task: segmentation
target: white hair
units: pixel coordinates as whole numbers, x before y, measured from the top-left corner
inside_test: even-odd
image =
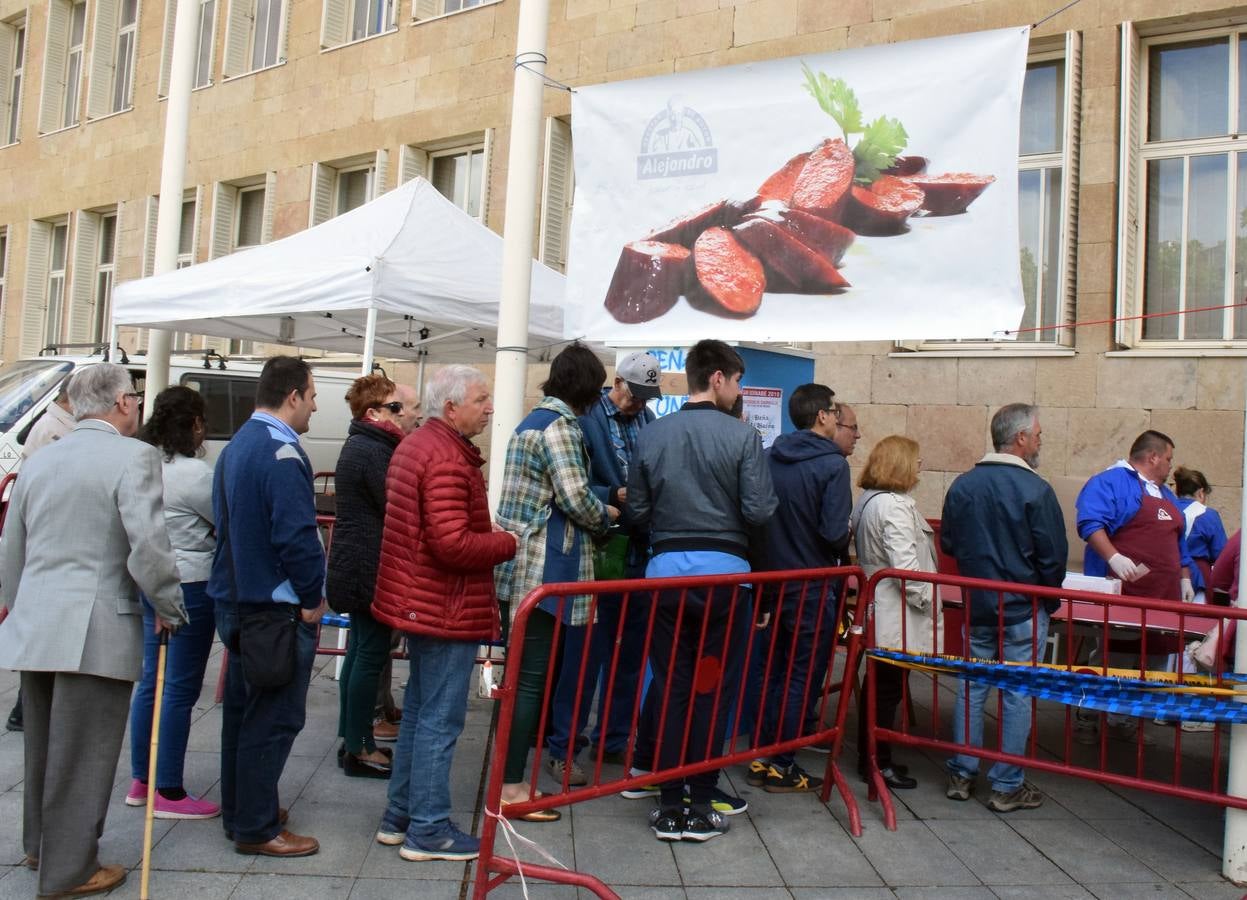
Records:
[[[71,409],[75,419],[104,416],[113,408],[119,395],[133,390],[133,381],[128,370],[117,364],[104,362],[79,368],[69,380],[68,392]]]
[[[445,366],[437,371],[426,386],[423,407],[426,416],[438,418],[443,417],[446,401],[460,406],[466,401],[469,388],[476,384],[487,384],[486,378],[479,370],[467,365],[456,364]]]

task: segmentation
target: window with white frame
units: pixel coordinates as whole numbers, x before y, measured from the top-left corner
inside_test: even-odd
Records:
[[[1247,337],[1247,310],[1231,306],[1247,295],[1247,152],[1240,148],[1239,133],[1247,127],[1247,25],[1140,38],[1130,22],[1123,26],[1123,147],[1119,268],[1120,304],[1119,344],[1141,348],[1175,346],[1191,349],[1240,346]]]
[[[428,19],[498,2],[501,0],[413,0],[413,18],[417,21]]]
[[[116,207],[106,209],[78,211],[74,218],[72,272],[64,331],[70,344],[100,343],[106,340],[110,317],[112,292],[115,276],[118,212]]]
[[[221,182],[214,185],[213,196],[210,256],[216,258],[235,251],[267,243],[272,238],[272,208],[275,191],[275,173],[270,172],[265,176],[231,182]]]
[[[69,226],[66,222],[52,224],[50,249],[47,267],[46,311],[42,346],[59,343],[61,339],[64,310],[66,278],[69,238]]]
[[[131,108],[139,4],[137,0],[95,0],[95,16],[92,37],[91,69],[87,102],[88,118],[96,118]]]
[[[199,238],[199,217],[200,189],[196,187],[184,190],[180,214],[178,249],[176,268],[180,269],[195,264]],[[147,198],[147,212],[145,226],[143,250],[143,276],[147,277],[155,273],[156,232],[158,216],[159,199],[157,195],[152,195]]]
[[[19,138],[22,90],[26,50],[26,20],[23,16],[0,24],[0,145],[16,143]]]
[[[85,0],[48,0],[48,22],[39,121],[39,132],[48,133],[76,125],[80,117],[80,90],[83,67],[86,9]]]
[[[396,0],[324,0],[321,47],[329,48],[360,40],[396,29]]]
[[[477,135],[419,144],[407,144],[400,147],[399,166],[399,183],[403,184],[415,177],[422,177],[430,181],[436,189],[462,209],[483,222],[487,220],[489,201],[489,176],[493,131],[492,127]]]
[[[216,0],[199,0],[196,28],[196,41],[193,89],[205,87],[212,83],[213,50],[215,37]],[[164,36],[158,86],[158,96],[165,98],[168,94],[171,70],[177,0],[165,0]]]
[[[1073,329],[1062,327],[1075,321],[1076,222],[1080,88],[1080,45],[1078,33],[1065,34],[1060,45],[1034,50],[1029,57],[1023,89],[1019,146],[1018,197],[1021,281],[1025,305],[1016,340],[901,342],[906,349],[964,351],[973,349],[1040,351],[1073,344]]]
[[[309,216],[309,226],[314,226],[358,207],[380,195],[386,189],[388,166],[388,152],[383,149],[374,154],[314,164],[313,169]]]
[[[286,13],[288,0],[230,0],[226,22],[226,36],[223,67],[223,76],[228,78],[259,70],[284,62],[286,58]]]

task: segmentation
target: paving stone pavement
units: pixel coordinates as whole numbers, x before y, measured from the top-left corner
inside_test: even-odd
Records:
[[[865,834],[858,840],[849,835],[844,807],[836,796],[825,806],[814,795],[773,795],[745,785],[742,770],[729,771],[722,785],[749,800],[749,812],[733,818],[731,834],[702,845],[655,842],[646,824],[647,802],[612,797],[573,806],[557,825],[518,823],[518,829],[568,866],[598,876],[625,898],[857,900],[992,900],[1068,900],[1128,898],[1226,900],[1247,896],[1219,875],[1223,813],[1214,807],[1039,773],[1029,776],[1048,796],[1042,808],[998,816],[984,805],[988,788],[980,779],[978,797],[962,804],[944,799],[940,760],[909,750],[897,750],[920,782],[918,789],[897,794],[898,831],[884,829],[878,805],[867,801],[849,748],[843,762],[860,804]],[[185,900],[270,900],[318,898],[455,900],[471,895],[473,866],[446,862],[410,863],[371,839],[384,803],[386,782],[343,777],[335,763],[338,699],[332,658],[320,657],[309,694],[307,726],[296,742],[282,782],[282,801],[290,808],[292,830],[319,838],[322,852],[306,859],[278,860],[237,855],[220,830],[220,821],[155,822],[152,896]],[[21,866],[22,735],[0,731],[0,900],[35,896],[35,874]],[[451,776],[453,814],[461,825],[479,828],[478,798],[485,770],[491,705],[473,697]],[[111,897],[138,898],[143,815],[122,802],[129,783],[129,740],[120,759],[100,858],[130,867],[132,875]],[[220,710],[211,702],[221,659],[216,649],[195,716],[187,757],[187,788],[217,799]],[[530,881],[527,896],[544,899],[591,896],[574,888]],[[0,671],[0,712],[7,714],[18,688],[16,674]],[[1041,742],[1055,741],[1064,716],[1055,712],[1042,715]],[[1196,766],[1211,737],[1186,735],[1183,747]],[[490,894],[501,899],[525,896],[515,880]],[[826,757],[802,753],[803,766],[818,773]],[[397,664],[394,685],[406,678],[404,664]],[[1168,729],[1153,729],[1163,747]],[[535,852],[525,849],[520,859],[536,860]]]

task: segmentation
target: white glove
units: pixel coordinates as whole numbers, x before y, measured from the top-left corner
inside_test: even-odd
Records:
[[[1127,557],[1119,553],[1115,553],[1108,561],[1109,568],[1122,582],[1132,582],[1143,576],[1140,566]]]
[[[1195,595],[1191,579],[1189,578],[1181,578],[1181,601],[1187,603],[1193,602]]]

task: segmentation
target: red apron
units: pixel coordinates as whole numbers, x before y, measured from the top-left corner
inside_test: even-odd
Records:
[[[1146,576],[1135,581],[1122,583],[1122,594],[1178,601],[1181,599],[1181,560],[1179,548],[1179,539],[1185,527],[1184,517],[1176,505],[1169,500],[1154,498],[1142,488],[1142,502],[1137,514],[1110,537],[1117,551],[1137,563],[1145,564],[1150,571]]]

